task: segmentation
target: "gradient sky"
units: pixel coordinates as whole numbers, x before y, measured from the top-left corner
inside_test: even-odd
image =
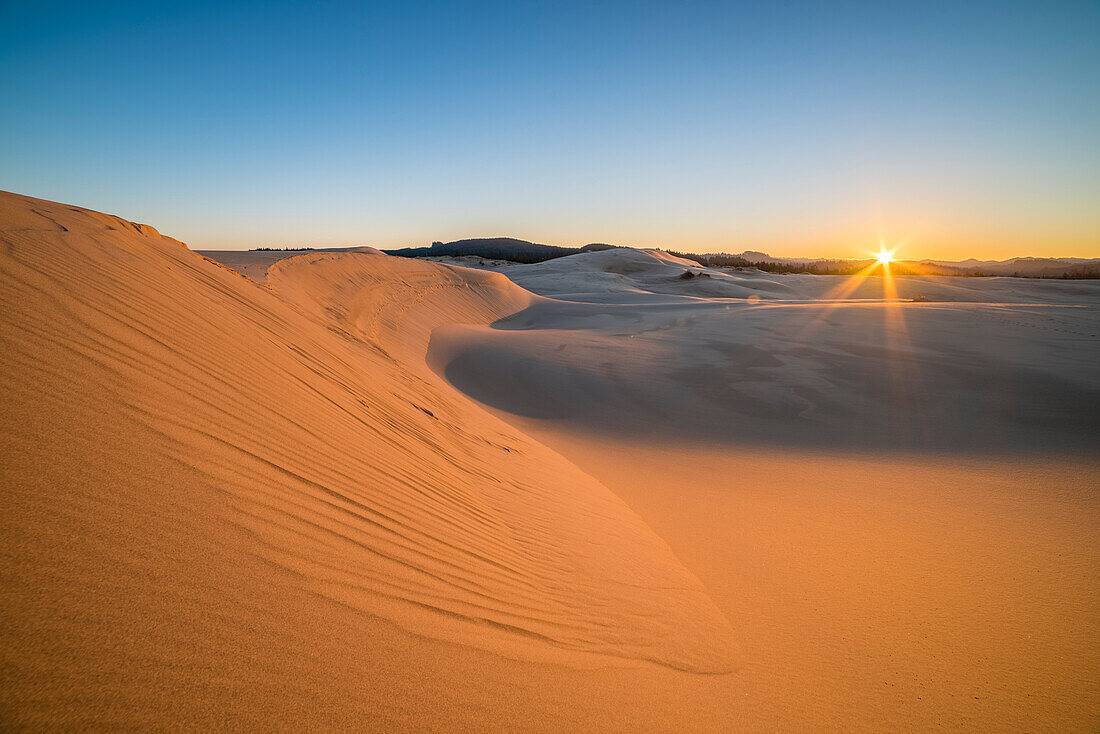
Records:
[[[510,235],[553,244],[604,242],[703,251],[763,250],[787,256],[863,256],[883,239],[905,257],[1100,256],[1100,2],[887,3],[549,2],[392,3],[69,3],[0,1],[0,188],[146,221],[197,249],[267,246],[409,245],[474,236]]]

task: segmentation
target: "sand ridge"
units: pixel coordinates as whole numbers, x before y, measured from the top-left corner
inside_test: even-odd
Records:
[[[4,709],[67,712],[58,695],[103,669],[109,682],[86,716],[120,715],[170,697],[157,672],[167,659],[185,676],[248,650],[256,666],[288,644],[285,635],[249,624],[251,611],[279,596],[280,629],[324,628],[348,617],[373,630],[381,620],[426,638],[528,660],[582,668],[654,664],[685,671],[724,672],[739,664],[733,631],[701,586],[642,521],[608,490],[556,454],[476,407],[423,365],[429,332],[447,320],[487,323],[521,307],[531,296],[499,276],[360,253],[313,253],[276,263],[266,288],[204,259],[146,227],[72,207],[5,193],[0,199],[3,246],[0,263],[4,440]],[[44,652],[56,643],[69,646],[65,656]]]

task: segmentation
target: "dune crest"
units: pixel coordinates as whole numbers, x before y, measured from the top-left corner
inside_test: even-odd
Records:
[[[725,672],[738,664],[730,627],[700,585],[644,523],[606,488],[545,447],[485,413],[448,386],[423,364],[430,332],[444,323],[486,323],[523,307],[533,297],[501,276],[359,252],[308,254],[274,263],[265,288],[205,260],[149,227],[59,204],[4,193],[0,198],[0,300],[4,321],[0,358],[5,478],[3,533],[7,540],[5,678],[16,681],[50,638],[75,640],[79,655],[45,662],[54,686],[101,664],[101,640],[123,625],[140,640],[117,663],[120,685],[147,686],[147,670],[167,649],[161,635],[171,630],[172,647],[194,643],[197,652],[177,664],[203,667],[227,651],[284,644],[263,629],[214,619],[244,619],[276,589],[302,602],[288,603],[286,626],[316,627],[307,599],[319,595],[364,621],[382,618],[418,635],[530,660],[585,666],[644,661],[691,672]],[[204,658],[203,625],[216,626],[223,645]],[[229,583],[243,568],[254,582]]]

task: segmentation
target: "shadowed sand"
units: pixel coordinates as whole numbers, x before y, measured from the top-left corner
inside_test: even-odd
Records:
[[[0,278],[3,463],[0,712],[5,725],[36,728],[344,728],[389,730],[781,731],[923,728],[1081,730],[1096,728],[1099,693],[1096,461],[1096,289],[1088,285],[911,281],[931,303],[821,302],[838,280],[720,274],[681,281],[686,264],[665,255],[619,250],[488,272],[361,252],[209,253],[220,265],[143,225],[64,205],[4,193],[0,198]],[[869,278],[839,296],[867,299],[883,286]]]
[[[729,686],[742,729],[757,731],[850,730],[1093,731],[1100,723],[1100,483],[1100,283],[1006,279],[780,277],[707,271],[663,253],[621,250],[588,254],[536,265],[490,265],[546,297],[489,327],[446,326],[434,332],[428,361],[453,383],[600,479],[645,517],[708,589],[727,617],[737,620],[748,663]],[[684,269],[711,277],[681,278]]]
[[[1096,453],[1100,446],[1100,281],[1039,281],[1004,278],[912,278],[734,275],[693,267],[711,277],[683,281],[684,263],[664,253],[614,249],[541,264],[501,268],[514,281],[548,297],[491,326],[446,326],[433,335],[432,360],[451,382],[482,402],[514,415],[562,422],[572,428],[664,438],[674,435],[708,444],[927,451],[1050,452]],[[904,301],[900,292],[921,292],[925,302]],[[850,297],[823,302],[826,287]],[[719,291],[735,298],[701,297]]]

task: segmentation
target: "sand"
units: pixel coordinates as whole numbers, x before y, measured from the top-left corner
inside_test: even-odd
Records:
[[[1096,446],[1098,290],[1092,284],[920,279],[923,303],[883,303],[881,279],[837,295],[838,280],[720,274],[680,281],[689,265],[663,254],[612,250],[494,272],[359,252],[206,254],[208,260],[149,227],[74,207],[4,193],[0,198],[0,285],[3,451],[0,717],[12,727],[604,731],[958,729],[1091,730],[1100,704]]]
[[[1100,581],[1100,451],[1100,283],[1084,282],[931,278],[857,279],[714,272],[702,291],[744,292],[739,302],[708,298],[680,273],[696,267],[659,252],[613,251],[528,266],[492,267],[549,298],[489,327],[447,326],[434,333],[429,361],[454,384],[602,481],[641,514],[701,580],[727,617],[736,620],[748,663],[730,684],[728,697],[753,704],[741,710],[740,725],[749,730],[950,730],[1089,731],[1100,725]],[[920,292],[929,300],[913,303],[900,297]]]

